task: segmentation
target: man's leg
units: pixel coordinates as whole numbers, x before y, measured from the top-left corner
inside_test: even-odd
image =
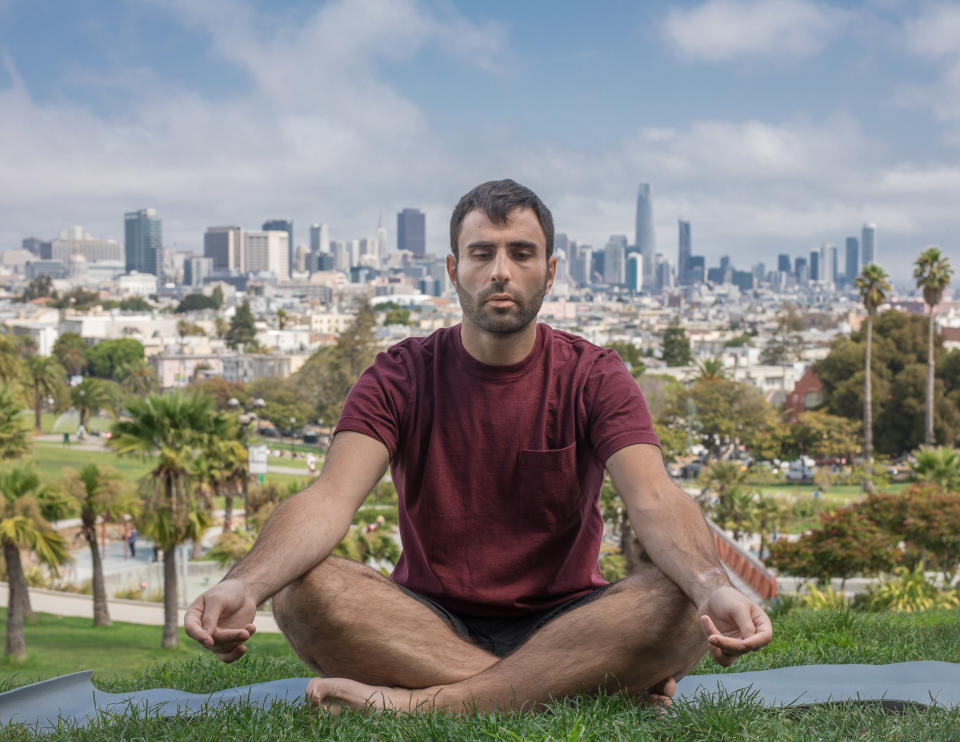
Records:
[[[477,674],[496,662],[497,658],[461,637],[429,607],[406,594],[383,575],[361,564],[336,557],[329,558],[273,597],[273,609],[278,624],[294,650],[312,668],[323,675],[350,679],[368,684],[419,688],[456,682]]]
[[[312,680],[307,693],[317,705],[381,706],[407,710],[447,710],[453,712],[476,710],[533,709],[554,699],[582,694],[624,689],[632,695],[666,687],[667,695],[672,695],[672,682],[692,670],[705,654],[707,646],[696,609],[678,587],[653,565],[610,588],[599,598],[559,616],[533,634],[523,645],[502,660],[459,682],[438,684],[417,690],[369,685],[344,679],[324,678]]]

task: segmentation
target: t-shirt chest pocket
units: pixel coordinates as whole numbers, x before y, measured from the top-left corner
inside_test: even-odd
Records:
[[[576,460],[576,443],[560,449],[546,450],[536,450],[520,449],[518,457],[518,489],[514,500],[517,516],[550,525],[565,521],[580,509],[580,490]]]

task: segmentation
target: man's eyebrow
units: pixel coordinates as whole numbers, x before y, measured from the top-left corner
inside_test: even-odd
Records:
[[[468,243],[465,247],[467,250],[480,248],[484,249],[494,248],[498,245],[495,242],[480,240]],[[537,243],[525,240],[513,240],[506,244],[508,247],[517,248],[527,248],[536,250],[538,247]]]

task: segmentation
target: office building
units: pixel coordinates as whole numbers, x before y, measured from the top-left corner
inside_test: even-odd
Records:
[[[148,208],[132,212],[125,213],[125,266],[128,273],[133,271],[150,274],[157,276],[161,267],[162,232],[161,227],[161,220],[154,209]]]
[[[835,274],[837,250],[836,246],[831,244],[825,244],[820,248],[819,255],[818,275],[821,282],[831,284],[835,282],[836,275]]]
[[[125,259],[124,248],[116,240],[108,239],[95,239],[80,226],[74,226],[59,230],[58,237],[48,243],[49,248],[41,244],[40,248],[43,253],[49,253],[47,257],[67,263],[73,255],[80,255],[89,262],[105,261],[121,261]]]
[[[244,269],[246,273],[263,272],[273,273],[279,281],[287,280],[290,275],[290,267],[287,261],[290,256],[288,241],[288,232],[284,230],[270,230],[254,231],[243,232]]]
[[[797,257],[795,261],[794,275],[798,283],[805,284],[809,281],[809,273],[807,259],[803,257]]]
[[[778,254],[778,271],[784,273],[791,273],[791,265],[790,256],[787,254]]]
[[[633,252],[628,255],[626,261],[626,288],[635,294],[642,292],[642,254],[638,252]]]
[[[846,237],[845,244],[845,274],[846,280],[851,286],[860,272],[859,251],[859,242],[856,236]]]
[[[655,291],[655,240],[652,210],[652,197],[650,185],[645,183],[639,186],[637,199],[635,244],[642,254],[643,262],[643,274],[644,290]]]
[[[678,250],[677,273],[677,280],[680,285],[685,285],[689,283],[687,276],[687,266],[691,253],[692,246],[691,237],[691,226],[689,221],[678,219]]]
[[[611,235],[604,249],[603,276],[603,282],[614,287],[626,283],[626,259],[627,237],[623,235]]]
[[[387,243],[388,237],[387,230],[378,219],[378,225],[375,236],[378,248],[378,254],[381,260],[386,260],[387,252],[388,247]]]
[[[286,263],[288,267],[288,271],[292,271],[295,265],[295,245],[293,231],[293,220],[274,219],[263,222],[262,231],[280,231],[285,232],[288,236],[287,242],[288,246],[288,254]],[[284,280],[289,277],[290,273],[276,276],[281,280]]]
[[[425,254],[425,214],[417,209],[405,208],[397,216],[397,246],[399,250],[407,250],[416,258],[423,258]]]
[[[246,271],[244,256],[243,229],[238,226],[217,226],[207,228],[204,237],[204,257],[212,259],[212,271],[230,270],[242,273]]]
[[[212,258],[206,257],[197,257],[193,256],[185,259],[183,267],[183,284],[186,286],[196,287],[202,285],[204,278],[212,274],[213,270],[213,262]]]
[[[22,249],[28,251],[39,258],[44,259],[50,259],[51,242],[34,237],[22,238]]]
[[[689,285],[701,284],[705,282],[706,275],[705,262],[704,256],[698,255],[691,255],[688,261],[688,268],[687,275]]]
[[[329,230],[327,224],[313,223],[310,228],[310,251],[313,255],[319,252],[329,252]]]
[[[872,263],[878,263],[877,242],[877,225],[874,223],[865,223],[862,228],[861,241],[861,252],[862,258],[861,262],[862,266],[866,266]]]
[[[810,254],[809,271],[809,281],[821,281],[820,260],[820,254],[819,250],[811,250]]]

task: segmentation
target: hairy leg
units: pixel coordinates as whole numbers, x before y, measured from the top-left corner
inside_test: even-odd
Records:
[[[336,557],[329,558],[273,597],[273,609],[278,624],[294,650],[311,668],[324,675],[367,684],[422,688],[434,685],[454,683],[477,674],[497,661],[496,657],[459,636],[430,608],[406,594],[381,574],[361,564]]]
[[[607,590],[600,598],[563,614],[534,633],[527,642],[505,658],[460,681],[415,690],[362,683],[337,678],[312,680],[307,693],[317,705],[392,708],[408,711],[437,709],[453,712],[476,710],[535,709],[557,698],[623,689],[634,695],[649,693],[662,699],[673,694],[675,681],[691,670],[706,653],[707,645],[696,609],[678,587],[653,565]]]

